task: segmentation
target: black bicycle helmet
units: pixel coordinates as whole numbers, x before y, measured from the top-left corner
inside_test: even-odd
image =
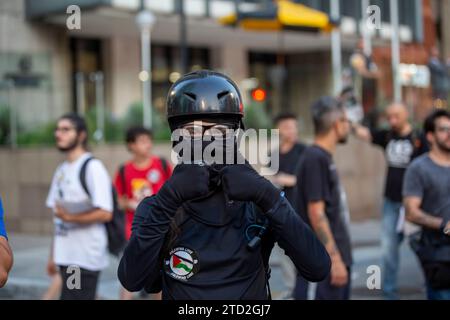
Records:
[[[201,70],[186,74],[173,84],[169,91],[167,99],[167,117],[172,130],[180,123],[187,120],[191,120],[209,118],[227,118],[240,122],[244,115],[241,95],[237,86],[229,77],[217,72],[206,70]]]

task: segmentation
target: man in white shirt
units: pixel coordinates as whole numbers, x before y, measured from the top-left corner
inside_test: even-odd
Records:
[[[104,224],[112,219],[113,205],[110,177],[101,161],[92,158],[86,165],[85,182],[89,195],[83,187],[80,176],[80,171],[86,161],[93,157],[87,150],[87,128],[84,119],[74,113],[62,116],[58,121],[55,131],[56,147],[65,154],[66,159],[57,169],[54,175],[46,203],[54,212],[55,234],[48,266],[48,274],[56,274],[58,266],[62,279],[61,300],[90,300],[95,298],[100,271],[108,266],[107,232]]]

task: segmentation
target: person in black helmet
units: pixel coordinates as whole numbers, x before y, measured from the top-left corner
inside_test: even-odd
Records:
[[[267,299],[271,296],[268,287],[268,259],[276,241],[293,261],[300,274],[310,281],[316,282],[322,280],[329,274],[331,263],[325,248],[284,197],[270,182],[261,176],[246,162],[239,162],[238,157],[236,135],[227,133],[232,129],[242,128],[243,107],[239,90],[232,80],[219,73],[208,71],[198,71],[183,76],[170,89],[167,102],[168,121],[173,132],[182,129],[178,140],[173,143],[180,160],[171,177],[156,195],[144,199],[137,208],[132,227],[132,234],[119,265],[118,274],[121,283],[128,291],[138,291],[144,288],[149,293],[162,291],[162,299]],[[201,141],[202,157],[198,158],[195,152],[191,153],[186,148],[179,150],[180,143],[191,142],[195,145],[196,140]],[[214,157],[221,156],[232,161],[211,161],[205,157],[205,151],[214,144],[224,147],[214,148]],[[231,139],[232,143],[223,143]],[[226,156],[234,153],[233,157]]]

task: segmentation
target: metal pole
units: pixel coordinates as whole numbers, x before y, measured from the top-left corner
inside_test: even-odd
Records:
[[[367,21],[368,14],[367,10],[370,5],[370,0],[362,0],[362,33],[364,44],[364,53],[366,56],[370,56],[372,52],[372,48],[370,31],[368,30]]]
[[[183,74],[187,73],[188,69],[188,60],[187,39],[187,33],[186,16],[184,10],[184,0],[178,0],[179,11],[180,19],[180,25],[179,23],[180,29],[180,54],[181,70],[182,74]]]
[[[8,80],[7,82],[8,98],[9,112],[10,120],[9,118],[10,124],[10,142],[12,149],[16,149],[18,145],[17,142],[17,133],[18,129],[17,120],[17,111],[15,106],[13,106],[14,100],[14,91],[15,87],[14,82],[13,80]]]
[[[416,37],[416,41],[420,43],[423,43],[424,38],[423,21],[423,15],[422,0],[415,0],[415,25]]]
[[[151,31],[156,18],[153,15],[150,11],[145,9],[144,0],[141,0],[141,10],[136,17],[136,21],[140,29],[141,37],[141,64],[142,68],[139,77],[142,84],[143,106],[143,127],[152,128],[152,90],[151,85],[152,81],[151,66]]]
[[[211,16],[211,10],[210,1],[212,0],[205,0],[205,16],[208,18],[212,17]]]
[[[402,98],[400,78],[399,75],[400,53],[399,25],[398,0],[390,0],[390,5],[392,38],[391,42],[392,56],[392,66],[393,82],[394,102],[401,102]]]
[[[85,105],[85,91],[84,74],[81,72],[77,72],[75,78],[76,76],[76,93],[77,109],[76,111],[82,115],[84,115],[86,110]]]
[[[334,95],[338,95],[342,89],[342,67],[341,46],[341,42],[340,29],[336,27],[332,32],[331,38],[332,44],[331,42],[332,48],[332,61],[334,85],[333,92],[334,90]],[[340,16],[340,11],[339,0],[331,0],[331,17],[335,20],[339,20]]]
[[[142,28],[141,33],[141,51],[142,67],[142,71],[147,75],[146,79],[141,79],[142,83],[143,99],[143,125],[148,128],[152,128],[152,116],[151,103],[152,99],[151,86],[151,49],[150,45],[151,41],[150,36],[150,28]]]
[[[101,142],[105,142],[105,117],[104,94],[104,77],[102,71],[94,72],[95,89],[96,99],[96,124],[97,128],[95,133],[95,137],[97,141]]]

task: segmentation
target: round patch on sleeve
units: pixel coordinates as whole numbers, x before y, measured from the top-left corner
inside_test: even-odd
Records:
[[[197,253],[193,250],[185,247],[176,247],[170,251],[169,255],[164,261],[165,273],[176,280],[187,281],[198,272],[199,268],[199,262]]]

